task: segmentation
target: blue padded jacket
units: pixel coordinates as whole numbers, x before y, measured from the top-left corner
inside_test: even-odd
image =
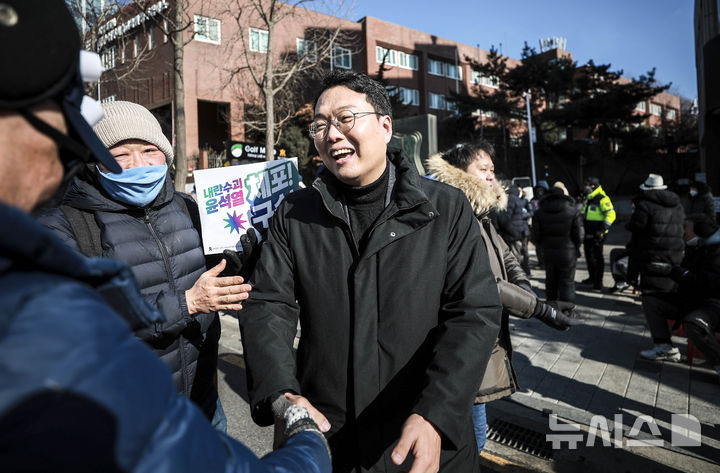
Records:
[[[60,242],[53,234],[18,210],[0,204],[0,218],[6,229],[0,243],[0,465],[6,471],[141,472],[301,472],[330,473],[330,462],[320,436],[306,430],[290,438],[283,447],[260,460],[245,446],[212,428],[199,409],[174,389],[169,370],[146,345],[133,336],[129,327],[157,321],[163,317],[146,303],[138,293],[131,274],[123,264],[106,259],[86,259]],[[124,319],[109,306],[108,301],[121,309]]]

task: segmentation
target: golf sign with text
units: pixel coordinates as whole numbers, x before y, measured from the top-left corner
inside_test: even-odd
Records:
[[[222,253],[224,249],[240,250],[240,237],[251,227],[262,232],[268,228],[270,218],[286,195],[299,188],[300,177],[297,166],[297,158],[290,158],[244,165],[197,170],[194,173],[197,198],[201,220],[203,244],[205,254]]]

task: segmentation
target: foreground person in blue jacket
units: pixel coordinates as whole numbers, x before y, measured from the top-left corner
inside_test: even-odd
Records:
[[[120,172],[119,166],[93,133],[86,118],[98,105],[83,95],[83,72],[94,69],[80,58],[79,37],[71,15],[61,0],[3,0],[0,4],[0,64],[13,66],[0,68],[0,217],[4,230],[0,245],[0,466],[3,471],[186,472],[330,472],[330,462],[325,441],[307,412],[281,397],[271,408],[286,421],[283,447],[260,460],[244,446],[212,428],[199,409],[174,389],[169,369],[143,344],[130,331],[162,320],[162,315],[142,300],[129,268],[113,260],[87,259],[67,247],[28,215],[50,199],[76,168],[96,159],[112,172]],[[94,59],[99,77],[99,59],[86,56],[82,59]]]

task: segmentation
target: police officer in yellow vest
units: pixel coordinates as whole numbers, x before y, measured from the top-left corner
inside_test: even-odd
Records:
[[[604,269],[603,246],[605,239],[610,227],[617,217],[611,201],[600,185],[598,177],[588,177],[584,183],[586,198],[582,212],[584,223],[585,233],[584,248],[589,275],[588,279],[582,281],[582,284],[592,284],[594,290],[603,290],[602,282]]]

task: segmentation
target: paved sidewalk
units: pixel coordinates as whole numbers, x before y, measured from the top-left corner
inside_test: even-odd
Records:
[[[565,332],[556,331],[535,320],[511,319],[511,334],[514,351],[513,359],[521,389],[510,398],[488,404],[488,416],[491,427],[505,443],[516,442],[516,448],[508,448],[497,442],[488,443],[488,453],[513,459],[532,470],[545,471],[563,471],[563,465],[575,472],[581,462],[583,471],[720,471],[720,385],[716,372],[696,357],[695,364],[647,361],[639,357],[639,351],[651,347],[652,343],[642,312],[639,295],[629,290],[613,294],[603,293],[578,285],[576,303],[583,322]],[[562,448],[544,452],[551,459],[541,460],[535,455],[519,454],[517,448],[529,450],[527,442],[555,433],[549,429],[551,413],[557,415],[562,423],[576,423],[584,432],[576,449],[569,449],[567,441],[558,443]],[[674,447],[671,426],[674,414],[689,414],[701,422],[702,445],[697,447]],[[610,249],[623,246],[630,236],[619,224],[613,227],[605,248],[607,269]],[[535,263],[531,277],[538,294],[544,297],[544,272]],[[578,260],[577,282],[587,277],[584,255]],[[657,443],[662,439],[662,447],[632,446],[635,438]],[[686,353],[687,339],[672,337],[682,353]],[[602,429],[608,431],[607,437],[615,446],[603,446]],[[587,427],[594,424],[597,438],[588,437]],[[659,436],[646,421],[651,417],[659,428]],[[604,285],[613,286],[611,274],[606,270]],[[512,433],[512,426],[527,428],[529,432]],[[637,437],[632,430],[634,424],[641,430]],[[527,436],[525,441],[517,439],[523,435]]]

